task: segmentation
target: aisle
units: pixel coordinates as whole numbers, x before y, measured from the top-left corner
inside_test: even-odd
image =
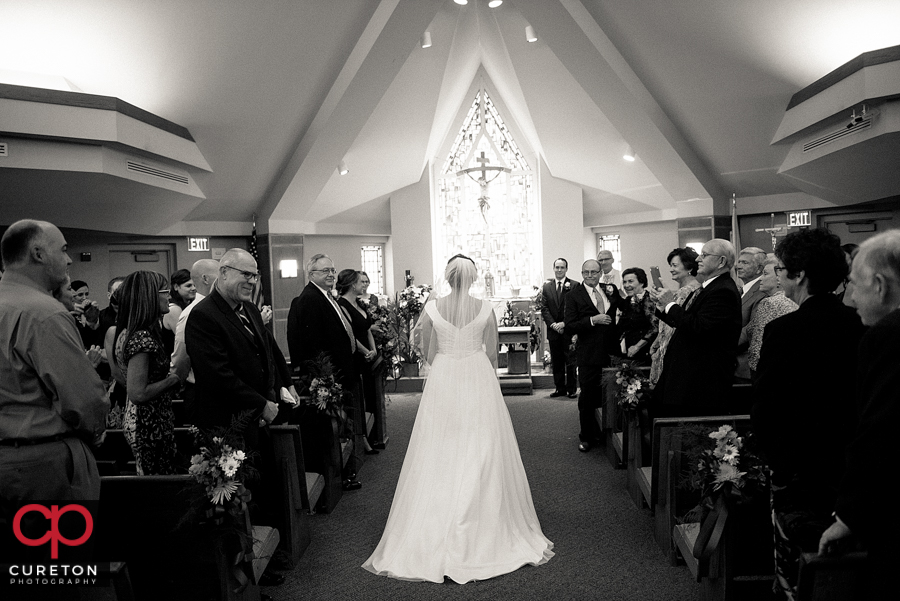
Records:
[[[543,533],[555,543],[556,556],[543,567],[528,566],[505,576],[464,585],[405,582],[373,575],[359,567],[378,544],[387,516],[418,405],[420,394],[391,394],[388,449],[368,459],[359,476],[364,489],[345,494],[333,514],[311,516],[312,543],[284,586],[264,590],[276,600],[328,601],[332,599],[413,600],[447,599],[458,600],[550,599],[653,600],[698,600],[699,588],[684,567],[670,567],[652,539],[650,514],[639,512],[624,491],[624,471],[614,471],[599,450],[584,454],[577,451],[577,409],[574,400],[548,399],[544,390],[539,396],[506,396]]]

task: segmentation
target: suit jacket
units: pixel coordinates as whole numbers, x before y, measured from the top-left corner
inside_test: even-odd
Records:
[[[857,349],[865,328],[855,310],[845,306],[831,293],[822,293],[806,299],[796,311],[771,321],[765,328],[753,393],[752,417],[754,430],[772,470],[774,484],[783,485],[791,483],[795,491],[826,516],[833,510],[849,432],[855,424],[854,398]]]
[[[890,546],[896,555],[897,538],[900,534],[900,514],[885,505],[884,488],[885,474],[894,451],[897,425],[900,421],[900,325],[900,308],[887,315],[869,329],[860,341],[856,396],[858,424],[846,453],[847,466],[840,484],[836,512],[855,534],[859,534],[868,545],[882,551]]]
[[[228,426],[234,416],[246,410],[252,411],[256,414],[244,434],[247,444],[254,447],[258,438],[258,420],[268,401],[278,401],[278,390],[292,384],[287,364],[273,336],[264,326],[259,310],[252,303],[244,302],[243,309],[255,333],[249,333],[235,312],[214,287],[210,295],[194,306],[185,328],[185,344],[195,378],[195,401],[197,426],[203,427]]]
[[[746,294],[741,297],[741,313],[742,325],[741,338],[745,337],[747,328],[758,303],[768,295],[760,290],[760,281],[756,281],[751,287]],[[737,358],[738,364],[735,373],[737,377],[748,379],[750,378],[749,356],[749,336],[747,336],[747,341],[739,345]]]
[[[356,383],[359,376],[354,365],[351,341],[335,308],[314,283],[309,282],[300,295],[292,300],[287,323],[287,337],[292,365],[302,377],[308,373],[306,362],[316,359],[319,354],[324,352],[330,359],[336,371],[337,380],[343,384]]]
[[[561,338],[571,339],[572,333],[567,328],[560,334],[548,326],[556,322],[565,321],[565,299],[571,292],[578,283],[578,282],[566,277],[564,281],[562,291],[558,297],[556,290],[556,280],[555,278],[543,284],[542,293],[544,301],[541,311],[542,318],[547,326],[546,330],[548,341],[554,341]],[[569,291],[564,287],[569,285]]]
[[[729,397],[736,362],[737,346],[741,328],[740,295],[733,279],[726,273],[716,277],[707,287],[698,289],[688,309],[676,304],[666,313],[657,310],[658,317],[675,329],[666,352],[663,370],[657,388],[662,398],[662,404],[680,406],[703,413],[717,410],[725,412],[724,400]]]
[[[591,381],[596,378],[598,384],[604,367],[608,367],[610,363],[610,352],[614,350],[617,341],[616,332],[616,310],[623,301],[616,286],[611,284],[612,294],[605,295],[608,309],[605,313],[613,319],[610,325],[591,325],[591,317],[601,314],[594,304],[586,287],[582,283],[576,285],[567,295],[565,305],[565,331],[578,337],[576,348],[576,359],[581,381]],[[601,289],[608,285],[598,284]]]

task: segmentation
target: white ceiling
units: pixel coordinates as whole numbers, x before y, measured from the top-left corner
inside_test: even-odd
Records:
[[[798,192],[789,179],[777,174],[791,143],[771,144],[792,94],[863,52],[900,44],[900,3],[895,0],[743,0],[735,3],[718,0],[508,0],[492,11],[483,0],[459,6],[449,0],[269,0],[255,3],[226,0],[156,0],[140,3],[109,0],[0,0],[0,69],[60,76],[82,92],[115,97],[188,128],[213,172],[192,173],[205,198],[185,215],[175,214],[160,232],[181,222],[249,222],[253,213],[261,216],[263,230],[315,232],[319,224],[356,224],[377,234],[388,230],[390,193],[419,181],[430,160],[441,164],[478,86],[486,85],[527,155],[544,160],[551,174],[583,187],[586,226],[618,221],[622,215],[672,216],[676,202],[696,199],[761,196]],[[100,207],[131,188],[98,190]],[[627,144],[638,153],[635,164],[620,159]],[[428,29],[434,46],[422,50],[418,39]],[[539,40],[529,45],[523,31],[531,23]],[[113,230],[128,231],[131,215],[125,213]],[[335,167],[344,158],[351,173],[339,177]],[[55,220],[66,220],[56,207]]]

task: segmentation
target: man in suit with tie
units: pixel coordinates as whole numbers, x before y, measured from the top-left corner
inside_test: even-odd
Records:
[[[767,257],[766,252],[757,247],[747,247],[741,250],[735,266],[735,270],[743,285],[741,289],[741,312],[742,326],[741,339],[747,338],[746,342],[739,344],[735,376],[737,381],[749,383],[750,379],[749,354],[749,337],[746,333],[746,329],[750,321],[757,304],[768,295],[760,289],[760,282]]]
[[[291,362],[298,374],[302,377],[309,374],[308,362],[314,361],[323,353],[330,360],[335,372],[336,381],[342,385],[348,396],[344,403],[359,435],[359,428],[364,428],[364,413],[361,408],[359,389],[360,377],[354,366],[353,355],[356,349],[356,340],[349,322],[332,293],[337,274],[333,262],[326,254],[315,254],[306,265],[308,283],[300,295],[293,299],[288,316],[287,335]],[[344,490],[357,490],[362,486],[355,478],[356,466],[352,460],[344,472]]]
[[[554,261],[554,279],[545,283],[542,290],[543,304],[541,311],[542,317],[547,327],[547,334],[555,387],[554,392],[549,396],[554,398],[566,395],[570,398],[575,398],[577,389],[576,370],[573,354],[569,349],[573,335],[565,330],[565,298],[577,282],[566,277],[568,265],[566,259],[560,258]]]
[[[576,357],[581,391],[578,402],[580,425],[579,450],[584,453],[600,442],[601,432],[595,416],[595,410],[602,401],[601,387],[602,381],[602,369],[610,365],[610,350],[616,344],[615,325],[616,308],[623,302],[615,285],[598,283],[602,274],[600,262],[592,259],[584,262],[582,269],[583,282],[568,293],[565,304],[565,331],[577,336]]]
[[[278,525],[278,494],[272,474],[276,471],[274,452],[267,428],[278,414],[282,387],[289,391],[293,403],[299,403],[285,359],[270,331],[265,328],[259,310],[251,301],[255,285],[259,279],[256,260],[244,249],[231,249],[225,253],[219,263],[217,279],[208,296],[192,307],[184,332],[185,347],[194,376],[195,422],[198,427],[207,429],[231,425],[233,419],[250,411],[249,421],[242,434],[248,449],[256,451],[259,455],[252,461],[259,472],[259,481],[247,484],[260,511],[255,517],[262,523]],[[285,577],[272,573],[265,573],[261,585],[276,585],[282,583]]]
[[[697,277],[703,281],[702,287],[693,292],[687,309],[674,302],[674,292],[664,288],[648,289],[657,306],[657,316],[675,329],[666,353],[666,361],[654,394],[654,416],[690,416],[726,413],[736,363],[737,345],[741,328],[740,293],[729,273],[735,262],[735,249],[728,240],[712,239],[704,245],[698,259]]]

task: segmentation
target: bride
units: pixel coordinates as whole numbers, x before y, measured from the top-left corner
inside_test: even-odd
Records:
[[[458,254],[449,261],[444,274],[450,288],[450,294],[426,303],[414,333],[416,343],[432,367],[425,386],[385,530],[376,549],[362,567],[374,573],[404,580],[443,582],[446,576],[459,583],[490,578],[513,571],[526,564],[541,565],[553,557],[552,544],[542,533],[510,419],[496,376],[498,339],[496,319],[490,303],[472,297],[468,293],[478,274],[472,259]]]

